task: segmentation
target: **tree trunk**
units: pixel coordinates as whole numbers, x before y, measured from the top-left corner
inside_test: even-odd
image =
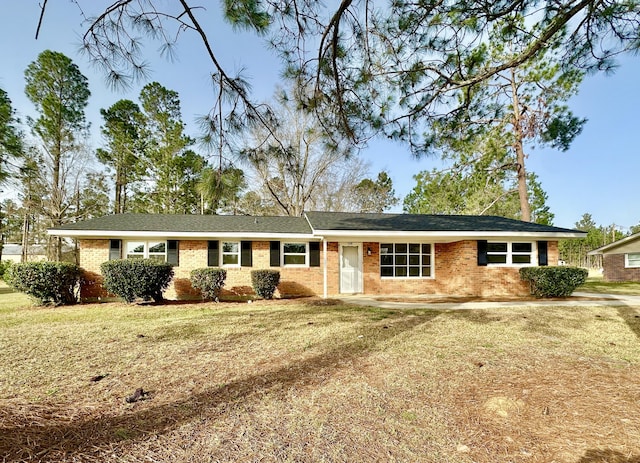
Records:
[[[523,144],[524,135],[522,125],[522,115],[520,111],[520,106],[516,81],[517,77],[515,73],[515,69],[511,69],[511,82],[513,109],[514,144],[513,145],[516,155],[516,164],[518,188],[521,212],[521,220],[531,222],[531,215],[528,192],[525,163],[525,156]]]

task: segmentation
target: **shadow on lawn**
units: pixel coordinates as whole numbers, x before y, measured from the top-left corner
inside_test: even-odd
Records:
[[[4,455],[4,462],[14,462],[32,459],[50,461],[61,457],[72,458],[74,454],[97,454],[107,446],[124,439],[132,440],[143,439],[147,436],[168,433],[197,416],[204,417],[212,413],[218,413],[221,406],[233,407],[236,402],[257,400],[267,392],[275,394],[295,386],[319,384],[353,360],[366,355],[374,350],[378,344],[430,321],[438,316],[439,312],[426,312],[414,313],[404,312],[388,318],[389,323],[365,339],[354,337],[353,341],[343,343],[317,355],[263,374],[250,376],[200,393],[183,400],[128,412],[115,416],[94,417],[47,424],[28,422],[6,426],[0,425],[0,454]],[[12,409],[0,410],[0,416],[11,417]],[[2,419],[6,423],[15,423],[15,419]],[[50,410],[47,416],[56,416],[55,410]]]
[[[588,450],[578,463],[640,463],[640,456],[628,456],[616,451],[595,449],[596,450]]]

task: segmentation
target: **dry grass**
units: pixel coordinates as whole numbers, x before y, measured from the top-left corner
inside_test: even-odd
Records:
[[[311,299],[252,303],[139,305],[107,304],[57,308],[26,308],[0,311],[0,455],[5,461],[382,462],[513,462],[640,463],[640,307],[520,308],[473,311],[391,310],[355,307]],[[124,401],[139,386],[151,393],[145,400],[130,404]],[[108,375],[98,382],[89,381],[94,375]]]

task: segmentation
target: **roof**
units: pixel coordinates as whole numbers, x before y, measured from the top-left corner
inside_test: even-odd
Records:
[[[387,214],[324,212],[308,212],[306,214],[314,230],[373,231],[422,231],[445,232],[457,231],[464,232],[520,232],[543,233],[584,233],[577,230],[567,229],[527,222],[495,216],[445,215],[413,214]]]
[[[588,252],[588,255],[595,255],[604,254],[611,251],[615,250],[615,249],[632,243],[636,241],[636,240],[640,240],[640,232],[626,237]]]
[[[70,224],[48,230],[50,234],[65,236],[107,236],[116,233],[125,236],[143,235],[152,236],[160,235],[167,236],[211,236],[238,235],[255,236],[279,234],[294,235],[311,235],[311,229],[306,219],[299,217],[260,217],[233,215],[190,215],[168,214],[143,214],[128,213],[124,214],[115,214]]]
[[[556,238],[573,238],[586,236],[585,232],[526,222],[494,216],[346,213],[336,212],[307,212],[304,217],[273,216],[265,217],[221,215],[126,214],[117,214],[66,225],[48,230],[51,235],[82,237],[141,237],[192,238],[220,237],[320,239],[324,237],[360,239],[371,237],[393,236],[418,237],[448,241],[513,236],[535,237],[539,239]]]

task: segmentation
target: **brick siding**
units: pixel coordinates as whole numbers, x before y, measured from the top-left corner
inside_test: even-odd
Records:
[[[433,248],[432,265],[432,278],[381,278],[379,263],[379,242],[362,242],[363,258],[363,293],[368,294],[429,294],[483,296],[506,295],[524,295],[529,293],[528,284],[520,280],[518,267],[477,266],[477,241],[460,241],[451,243],[436,243]],[[175,274],[172,284],[165,295],[172,300],[198,297],[198,292],[191,287],[189,280],[191,269],[207,267],[207,240],[181,240],[179,244],[179,265],[174,268]],[[276,297],[322,295],[324,291],[324,258],[322,244],[320,254],[320,267],[273,267],[281,272],[281,280]],[[85,280],[81,293],[82,299],[94,299],[108,296],[101,285],[100,264],[109,258],[109,240],[88,239],[80,241],[80,265],[84,271]],[[227,277],[223,295],[242,295],[253,294],[251,279],[251,270],[270,268],[270,246],[268,241],[252,241],[252,267],[227,268]],[[327,292],[330,296],[340,294],[339,268],[339,243],[330,241],[327,245]],[[558,265],[558,242],[548,242],[549,265]],[[366,255],[369,248],[372,255]]]
[[[605,281],[615,282],[636,281],[640,281],[640,268],[625,268],[625,254],[605,254],[603,257],[603,277]]]

